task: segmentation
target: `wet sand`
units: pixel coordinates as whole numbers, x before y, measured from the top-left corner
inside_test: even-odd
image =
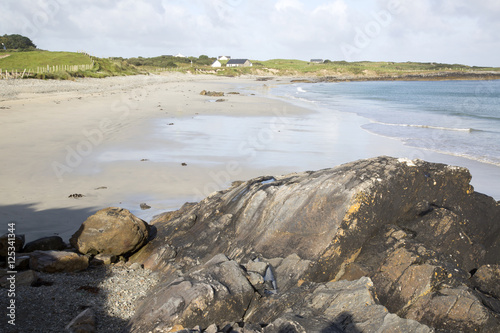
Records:
[[[179,208],[185,201],[198,201],[213,192],[227,187],[232,181],[265,175],[276,175],[331,167],[353,160],[381,155],[416,158],[467,166],[461,159],[428,152],[423,154],[390,139],[375,136],[359,128],[366,120],[355,115],[318,110],[268,97],[271,85],[287,83],[286,79],[261,82],[254,77],[232,78],[173,74],[164,76],[141,76],[59,82],[30,80],[0,82],[0,155],[0,219],[5,233],[9,221],[16,221],[17,233],[26,233],[27,241],[57,233],[67,240],[85,219],[99,209],[114,206],[126,208],[147,221],[158,213]],[[226,92],[224,97],[200,96],[201,90]],[[140,203],[146,203],[151,209],[141,210]],[[69,198],[73,194],[82,194],[77,198]]]

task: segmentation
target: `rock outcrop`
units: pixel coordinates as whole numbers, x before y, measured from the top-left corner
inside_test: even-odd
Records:
[[[76,233],[71,237],[70,241],[71,245],[81,253],[94,255],[98,254],[113,255],[118,256],[131,254],[139,249],[148,241],[149,233],[149,227],[147,223],[135,216],[125,209],[111,207],[99,211],[95,214],[91,216],[84,222]]]
[[[211,324],[222,325],[230,321],[268,326],[264,329],[296,327],[296,331],[325,331],[371,332],[376,325],[395,325],[423,332],[433,329],[440,331],[497,331],[500,327],[497,270],[500,263],[500,204],[491,198],[475,192],[470,184],[471,176],[466,168],[386,157],[381,157],[350,163],[331,169],[273,177],[262,177],[238,183],[226,190],[214,193],[197,204],[186,204],[179,211],[166,213],[152,221],[158,236],[129,259],[148,268],[162,271],[166,277],[162,287],[146,300],[130,323],[132,329],[148,324],[148,329],[199,326],[203,329]],[[330,310],[338,306],[334,290],[348,290],[361,283],[369,285],[373,280],[370,318],[358,313],[354,306],[345,312]],[[222,281],[224,274],[214,274],[206,266],[222,253],[227,256],[226,265],[242,264],[246,273],[240,283],[253,286],[253,299],[247,304],[249,296],[240,289],[235,293]],[[219,284],[225,285],[225,294],[238,298],[238,311],[228,312],[227,320],[222,314],[221,303],[213,307],[200,302],[199,293],[213,293],[212,301],[217,302]],[[179,298],[175,308],[163,295],[187,292],[192,287],[198,294],[190,298]],[[204,304],[203,314],[211,320],[185,314],[185,309],[196,309]],[[151,303],[154,298],[156,308],[164,307],[165,311],[151,311]],[[202,279],[194,273],[204,271]]]

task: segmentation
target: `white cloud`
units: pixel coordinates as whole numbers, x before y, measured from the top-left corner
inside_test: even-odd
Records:
[[[276,11],[280,12],[292,9],[295,10],[302,10],[303,8],[303,4],[298,0],[279,0],[275,5]]]
[[[500,28],[500,2],[496,0],[445,0],[437,2],[432,0],[361,0],[357,1],[337,0],[198,0],[191,1],[169,0],[136,1],[132,0],[93,0],[81,1],[59,0],[1,0],[0,5],[0,33],[18,33],[28,35],[40,47],[55,50],[87,50],[99,56],[151,56],[181,52],[190,55],[207,54],[211,55],[228,54],[265,60],[278,57],[308,59],[315,57],[342,59],[341,44],[353,44],[361,32],[372,31],[369,43],[361,48],[356,56],[360,59],[405,61],[410,60],[500,65],[497,55],[500,47],[497,35]],[[376,13],[388,10],[393,3],[399,3],[401,11],[392,14],[389,24],[377,24]]]

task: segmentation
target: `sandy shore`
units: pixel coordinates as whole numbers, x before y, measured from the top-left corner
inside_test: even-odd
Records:
[[[138,213],[145,219],[159,212],[177,208],[185,201],[198,200],[236,179],[244,179],[264,173],[280,170],[266,167],[255,170],[243,169],[238,157],[217,156],[219,147],[209,145],[210,138],[198,137],[199,133],[190,128],[190,121],[198,121],[203,127],[204,117],[216,115],[224,117],[283,117],[303,114],[309,111],[253,95],[266,88],[265,84],[251,77],[238,79],[174,74],[165,76],[141,76],[71,81],[52,81],[22,80],[0,81],[0,122],[3,126],[0,134],[0,216],[3,224],[16,220],[17,232],[26,234],[28,240],[55,234],[67,239],[90,214],[108,206],[119,205]],[[188,153],[191,145],[200,143],[194,139],[206,143],[207,161]],[[201,90],[226,92],[224,97],[200,96]],[[226,94],[245,87],[254,90],[237,94]],[[143,212],[138,206],[145,202],[153,208]],[[81,198],[68,198],[72,194],[83,194]],[[219,122],[210,126],[229,126]],[[215,102],[222,97],[224,102]]]
[[[0,82],[0,155],[0,219],[5,233],[9,221],[16,221],[17,233],[26,233],[27,240],[57,234],[67,240],[88,216],[100,209],[115,205],[125,208],[147,221],[158,213],[179,208],[184,202],[200,200],[214,191],[226,188],[232,181],[265,175],[279,175],[292,172],[327,168],[358,159],[384,155],[415,158],[470,167],[478,184],[488,186],[488,180],[498,177],[498,168],[491,169],[467,160],[413,149],[394,140],[375,136],[361,129],[366,120],[355,115],[337,112],[327,112],[290,104],[276,98],[268,98],[268,90],[274,85],[288,83],[287,78],[260,82],[254,77],[228,78],[200,75],[171,74],[162,76],[138,76],[66,81],[13,80]],[[225,92],[223,97],[201,96],[201,90]],[[152,207],[147,210],[140,209],[142,202]],[[82,195],[71,199],[72,194]]]

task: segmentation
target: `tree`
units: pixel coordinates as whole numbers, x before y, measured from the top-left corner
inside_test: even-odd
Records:
[[[1,37],[0,38],[0,43],[4,43],[4,44],[7,49],[18,49],[22,50],[31,49],[36,49],[36,45],[27,37],[20,35],[17,34],[7,35],[6,34]]]

